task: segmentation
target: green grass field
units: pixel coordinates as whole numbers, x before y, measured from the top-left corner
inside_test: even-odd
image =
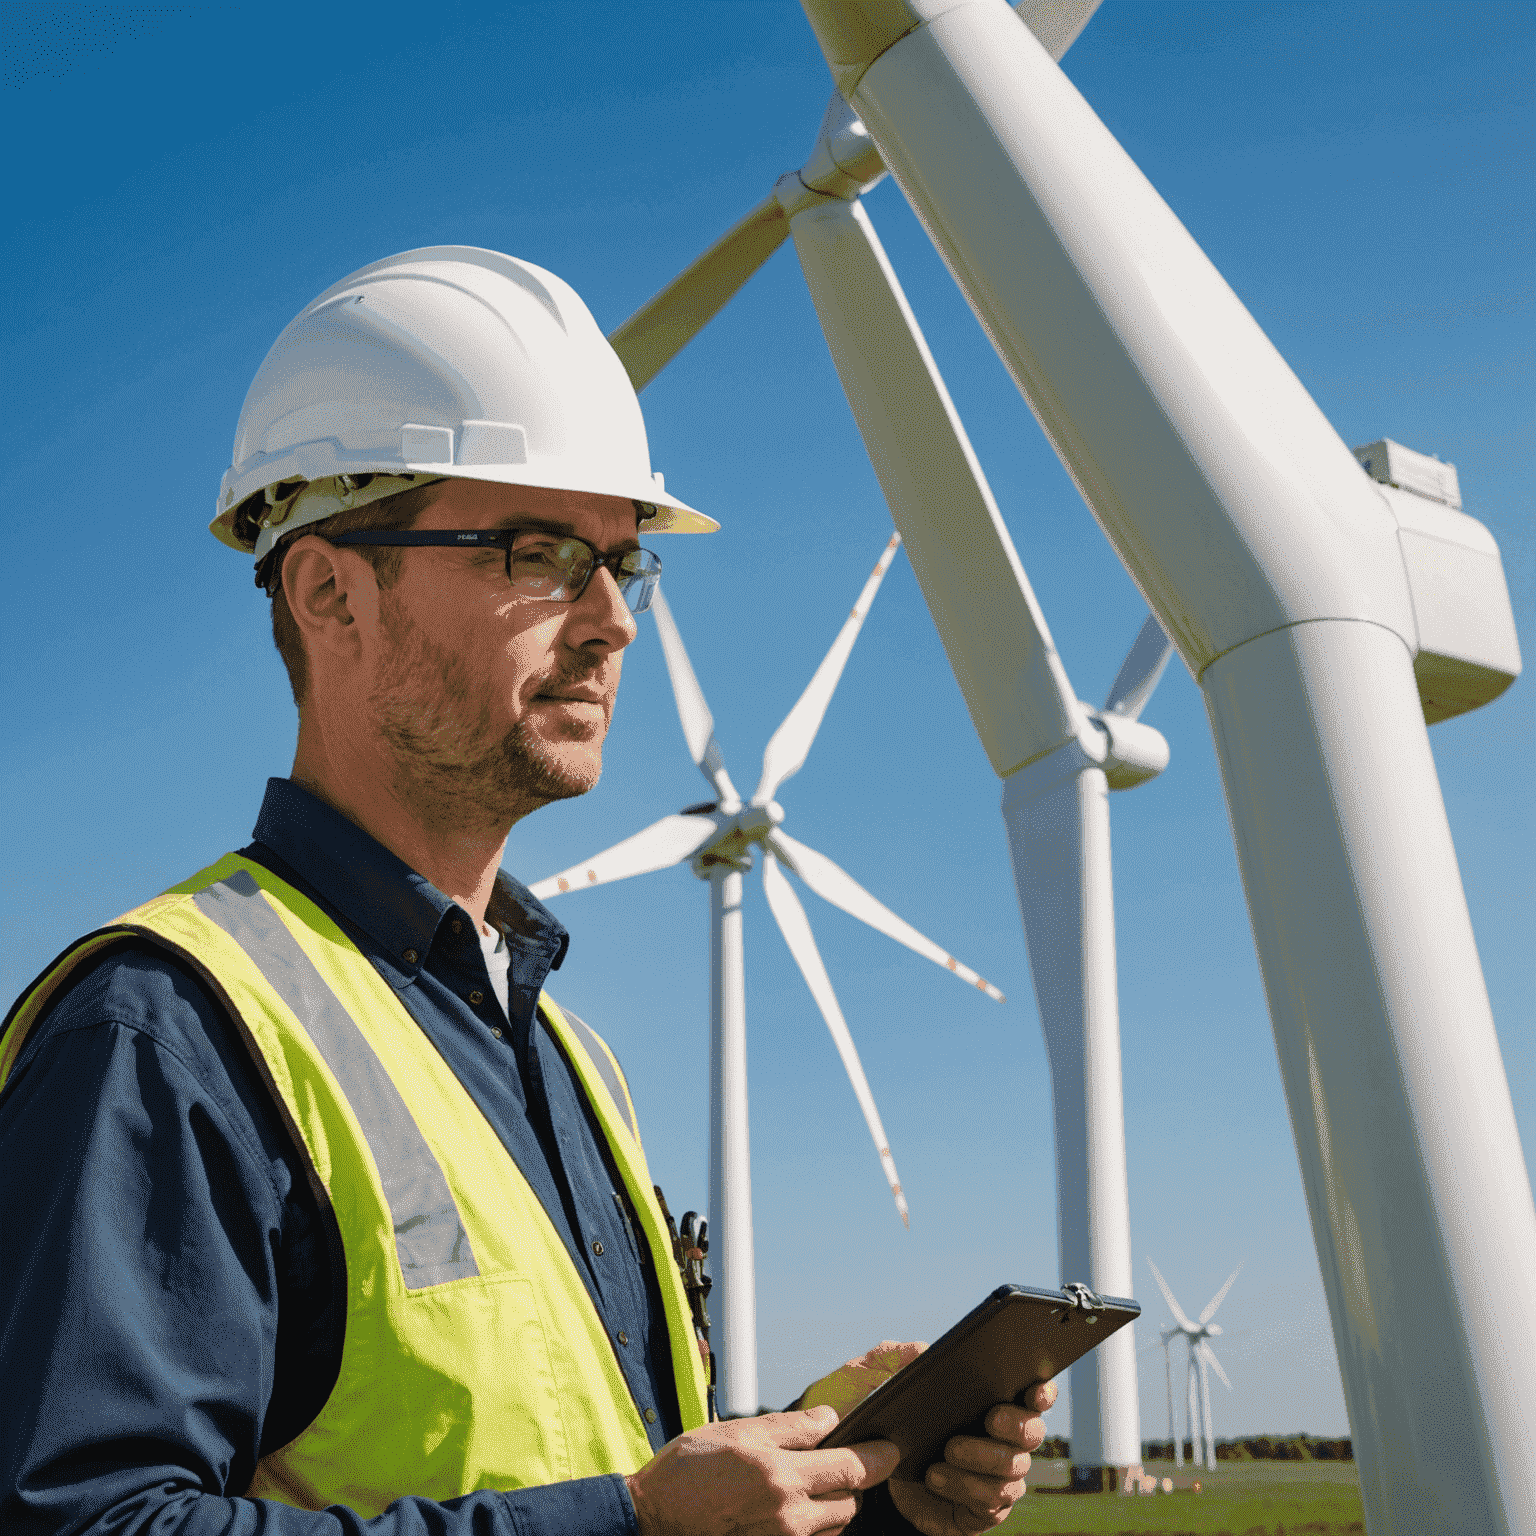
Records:
[[[1221,1462],[1213,1472],[1197,1471],[1187,1465],[1177,1474],[1171,1462],[1147,1462],[1148,1476],[1175,1478],[1174,1493],[1136,1496],[1109,1494],[1072,1495],[1066,1492],[1067,1463],[1038,1462],[1029,1479],[1029,1492],[999,1530],[1010,1536],[1052,1532],[1052,1536],[1302,1536],[1343,1536],[1365,1530],[1355,1466],[1349,1462]],[[1203,1490],[1196,1494],[1190,1486],[1198,1477]]]

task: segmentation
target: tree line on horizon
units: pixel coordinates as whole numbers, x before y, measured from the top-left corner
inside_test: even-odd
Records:
[[[1327,1438],[1298,1433],[1291,1435],[1265,1435],[1215,1441],[1215,1452],[1218,1461],[1353,1461],[1352,1438]],[[1070,1460],[1070,1441],[1064,1436],[1046,1438],[1035,1455],[1041,1460]],[[1169,1439],[1142,1441],[1143,1461],[1173,1461],[1173,1442]],[[1186,1461],[1193,1462],[1193,1446],[1187,1438],[1182,1448]]]

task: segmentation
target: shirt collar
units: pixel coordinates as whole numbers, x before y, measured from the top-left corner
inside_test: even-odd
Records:
[[[252,836],[286,863],[335,910],[370,936],[394,964],[413,974],[429,953],[439,924],[456,903],[343,814],[291,780],[271,778]],[[564,926],[519,881],[499,870],[488,914],[489,922],[549,950],[552,970],[560,967],[570,943]]]

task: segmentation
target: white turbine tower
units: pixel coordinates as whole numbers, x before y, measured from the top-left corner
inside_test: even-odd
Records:
[[[1243,1267],[1241,1262],[1193,1322],[1183,1312],[1164,1278],[1149,1257],[1148,1264],[1175,1320],[1175,1327],[1163,1332],[1165,1351],[1172,1338],[1182,1335],[1187,1343],[1187,1426],[1195,1465],[1215,1469],[1215,1456],[1209,1388],[1209,1370],[1213,1368],[1230,1391],[1231,1384],[1209,1341],[1224,1331],[1211,1320]],[[1169,1376],[1169,1418],[1171,1436],[1173,1432],[1172,1386]],[[1174,1443],[1176,1465],[1182,1465],[1181,1442],[1176,1437]]]
[[[892,536],[836,639],[806,689],[767,743],[758,787],[745,805],[730,778],[713,729],[713,719],[665,599],[658,589],[652,606],[690,755],[715,790],[716,799],[667,817],[602,853],[530,887],[540,899],[677,865],[691,856],[694,872],[710,883],[711,987],[711,1119],[710,1190],[712,1311],[720,1329],[718,1398],[723,1415],[753,1414],[759,1408],[747,1086],[742,879],[759,850],[769,907],[833,1037],[863,1114],[904,1226],[908,1221],[908,1207],[873,1096],[799,899],[779,867],[787,867],[821,897],[1002,1002],[1004,994],[891,912],[825,856],[788,836],[775,795],[784,782],[803,766],[864,619],[902,540]]]

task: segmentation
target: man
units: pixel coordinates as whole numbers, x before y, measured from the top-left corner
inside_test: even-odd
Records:
[[[804,1536],[844,1526],[896,1464],[889,1444],[816,1451],[831,1424],[917,1347],[884,1345],[811,1388],[800,1411],[709,1425],[702,1364],[618,1065],[597,1034],[542,993],[567,944],[559,923],[499,867],[508,831],[523,815],[595,784],[624,652],[660,572],[637,533],[714,527],[653,478],[634,390],[579,298],[551,274],[492,252],[439,247],[374,263],[321,295],[282,333],[247,396],[213,531],[255,557],[301,718],[291,779],[271,781],[251,843],[70,948],[13,1008],[0,1048],[0,1141],[7,1262],[0,1271],[0,1526],[8,1532],[468,1532]],[[1007,1514],[1043,1430],[1037,1413],[1002,1404],[926,1478],[881,1495],[928,1536],[983,1532]]]

